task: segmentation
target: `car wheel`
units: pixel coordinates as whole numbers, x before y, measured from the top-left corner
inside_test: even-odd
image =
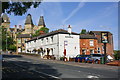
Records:
[[[96,65],[98,62],[98,60],[95,60]]]

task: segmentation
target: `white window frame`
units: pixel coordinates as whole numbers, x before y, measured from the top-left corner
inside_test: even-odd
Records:
[[[94,46],[94,40],[90,40],[90,46]]]

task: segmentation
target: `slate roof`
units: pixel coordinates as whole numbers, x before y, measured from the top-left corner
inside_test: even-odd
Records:
[[[35,39],[39,38],[37,39],[42,38],[53,35],[61,33],[59,34],[69,34],[68,31],[67,31],[63,29],[59,29],[55,31],[53,31],[49,33],[44,34],[37,37],[35,37],[28,41],[27,42],[34,40],[37,40]],[[80,35],[78,33],[73,32],[70,34],[76,35]]]
[[[38,26],[42,26],[43,25],[45,27],[44,17],[42,16],[41,15],[38,23]]]
[[[31,38],[30,34],[20,34],[16,37],[19,38]]]
[[[2,16],[2,22],[5,22],[6,19],[6,22],[10,23],[9,17],[8,17],[6,13],[5,12]]]
[[[28,14],[26,18],[25,24],[32,24],[33,26],[33,23],[31,15],[32,14]]]
[[[101,32],[108,32],[108,35],[112,35],[113,34],[108,31],[89,31],[92,32],[97,35],[101,35]]]
[[[80,39],[97,39],[97,37],[93,36],[95,35],[85,34],[80,34]]]

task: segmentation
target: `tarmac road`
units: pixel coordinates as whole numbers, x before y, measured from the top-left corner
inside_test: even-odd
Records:
[[[38,80],[38,79],[41,80],[45,79],[49,80],[64,79],[69,79],[76,80],[74,79],[83,80],[114,80],[118,80],[118,68],[116,67],[109,66],[110,69],[104,68],[104,66],[100,66],[99,68],[90,66],[89,64],[80,64],[80,67],[78,63],[68,63],[59,61],[49,60],[44,60],[37,57],[29,57],[17,55],[3,55],[3,58],[4,60],[2,64],[2,80],[7,80],[5,79],[12,80],[35,80],[33,79]],[[95,64],[94,66],[96,66]],[[98,64],[97,66],[99,66]],[[79,66],[76,66],[77,65]],[[82,66],[83,65],[85,66]]]

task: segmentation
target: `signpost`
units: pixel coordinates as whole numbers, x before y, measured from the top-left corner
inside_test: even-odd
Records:
[[[101,41],[104,45],[104,63],[105,65],[107,60],[106,51],[106,45],[108,42],[108,32],[101,32]]]
[[[66,61],[65,58],[66,60],[65,56],[66,58],[66,50],[65,46],[69,45],[68,44],[67,41],[64,41],[64,53],[63,51],[64,55],[64,61]]]

